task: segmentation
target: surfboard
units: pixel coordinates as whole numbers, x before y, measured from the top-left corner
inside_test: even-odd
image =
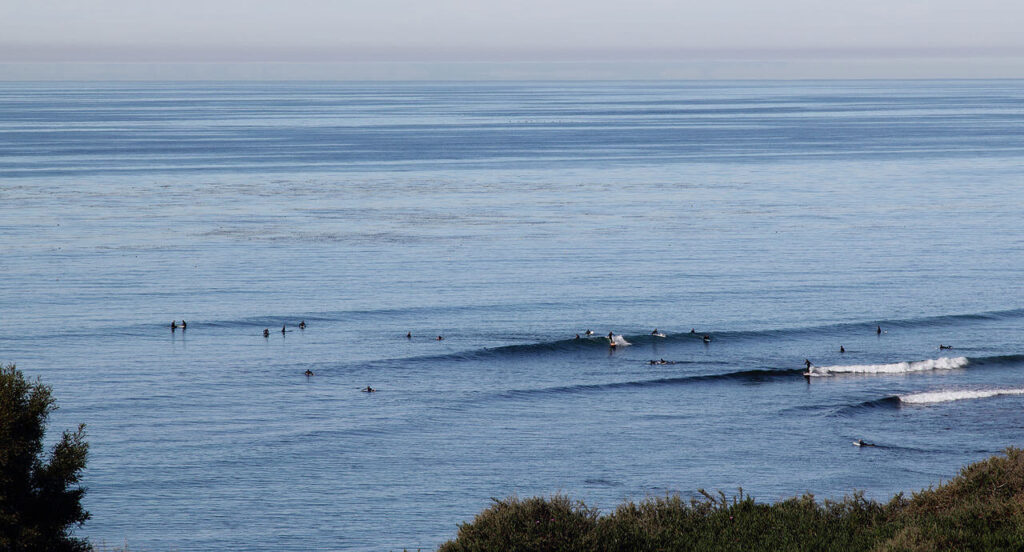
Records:
[[[665,338],[666,336],[666,334],[662,333],[655,333],[651,335],[655,337]]]

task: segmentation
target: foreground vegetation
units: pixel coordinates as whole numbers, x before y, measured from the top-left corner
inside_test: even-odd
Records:
[[[742,493],[730,499],[723,494],[714,496],[701,490],[702,499],[688,501],[671,496],[624,504],[605,517],[582,503],[560,495],[549,498],[508,499],[497,501],[471,522],[460,525],[457,538],[440,546],[440,552],[499,550],[520,551],[596,550],[607,551],[713,550],[744,551],[845,551],[1024,550],[1024,450],[1011,448],[1001,455],[965,467],[956,478],[938,488],[921,491],[908,499],[901,494],[884,504],[865,499],[860,493],[839,501],[818,502],[810,495],[762,505]]]
[[[72,536],[73,529],[82,525],[90,516],[80,504],[85,491],[79,484],[86,462],[88,446],[84,439],[84,424],[75,431],[65,431],[47,455],[43,445],[47,418],[57,407],[50,388],[38,381],[31,382],[13,365],[0,367],[0,551],[35,552],[84,552],[90,550],[88,541]]]

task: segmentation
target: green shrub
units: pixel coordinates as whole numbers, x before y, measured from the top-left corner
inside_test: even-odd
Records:
[[[457,539],[441,546],[440,550],[446,552],[493,551],[573,551],[593,548],[592,538],[598,512],[561,495],[554,495],[549,501],[541,498],[494,500],[494,504],[476,516],[472,522],[460,525]]]
[[[46,418],[56,407],[50,388],[37,381],[30,384],[13,365],[0,368],[0,551],[83,551],[91,549],[86,540],[73,538],[70,534],[72,526],[81,526],[90,516],[81,506],[81,499],[85,491],[78,484],[85,465],[88,446],[84,439],[84,424],[74,432],[65,431],[50,453],[47,462],[42,458]]]
[[[861,492],[837,501],[817,502],[811,494],[763,505],[741,492],[731,499],[720,492],[716,496],[700,490],[701,498],[685,501],[676,495],[623,504],[609,515],[599,517],[596,510],[564,497],[499,500],[469,523],[460,525],[457,538],[441,546],[441,551],[486,550],[713,551],[861,551],[1024,550],[1024,451],[1011,448],[1003,455],[965,467],[956,478],[946,484],[914,494],[910,500],[899,494],[885,504],[865,499]]]

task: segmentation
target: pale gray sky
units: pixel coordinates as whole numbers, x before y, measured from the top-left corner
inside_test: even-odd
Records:
[[[574,78],[680,78],[931,77],[1024,77],[1024,2],[1007,0],[713,0],[693,1],[525,0],[492,4],[465,0],[268,0],[2,0],[0,8],[0,78],[81,78],[91,74],[121,78],[215,78],[218,72],[225,78],[346,78],[554,78],[566,71]]]

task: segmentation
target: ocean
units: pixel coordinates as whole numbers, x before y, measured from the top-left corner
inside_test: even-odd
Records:
[[[60,408],[50,420],[49,443],[64,429],[86,423],[90,448],[84,503],[93,517],[75,533],[99,545],[153,551],[434,549],[498,497],[566,494],[608,513],[625,500],[739,488],[765,502],[810,492],[824,500],[860,491],[878,501],[942,483],[965,465],[1024,442],[1024,81],[738,81],[734,82],[254,83],[0,83],[0,360],[51,386]],[[624,341],[610,349],[609,331]]]

